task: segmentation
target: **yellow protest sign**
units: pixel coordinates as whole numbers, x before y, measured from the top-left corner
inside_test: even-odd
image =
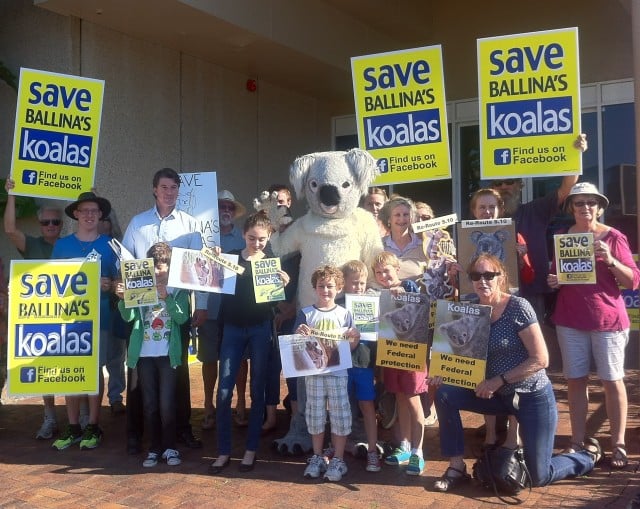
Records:
[[[526,177],[577,174],[582,172],[581,153],[573,148],[574,141],[581,131],[580,102],[580,88],[577,28],[564,29],[478,39],[477,44],[481,162],[481,176],[485,179],[505,177]]]
[[[22,68],[20,74],[11,169],[11,175],[15,183],[14,194],[27,196],[75,200],[79,194],[93,188],[103,99],[104,81],[100,80]]]
[[[433,46],[355,57],[351,59],[352,74],[360,148],[368,150],[377,160],[381,175],[375,180],[374,185],[383,185],[450,178],[449,146],[441,46]]]
[[[98,394],[100,262],[81,261],[12,260],[10,272],[9,294],[8,361],[8,393],[14,395],[58,394]]]
[[[630,331],[636,331],[640,330],[640,291],[636,289],[636,290],[627,289],[619,285],[620,290],[624,301],[626,310],[630,321]],[[634,261],[637,265],[638,259],[638,254],[633,254]]]
[[[593,233],[566,233],[566,234],[554,234],[554,250],[556,265],[556,270],[559,284],[596,284],[596,264],[594,246],[594,237]]]

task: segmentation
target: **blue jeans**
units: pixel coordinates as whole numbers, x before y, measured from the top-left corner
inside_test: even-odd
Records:
[[[139,381],[142,392],[143,410],[145,421],[145,428],[150,431],[150,451],[160,454],[167,449],[175,449],[176,431],[176,369],[172,368],[168,356],[161,357],[141,357],[136,365],[140,375]]]
[[[111,405],[118,401],[122,402],[122,394],[126,388],[125,381],[125,368],[124,364],[126,349],[126,342],[125,338],[117,337],[112,333],[108,339],[107,350],[106,368],[109,375],[107,395],[108,395],[108,400]]]
[[[268,365],[266,389],[265,391],[266,405],[270,405],[277,406],[280,401],[280,376],[282,368],[280,353],[278,346],[272,344],[270,351]]]
[[[593,457],[584,451],[570,454],[563,454],[552,457],[557,418],[556,402],[551,384],[547,384],[544,388],[532,393],[517,393],[509,395],[496,395],[490,399],[477,398],[473,390],[447,385],[440,386],[437,391],[435,401],[440,430],[440,444],[443,457],[464,456],[464,432],[460,415],[460,410],[492,415],[514,415],[519,422],[525,462],[530,472],[534,486],[544,486],[556,481],[572,476],[582,475],[592,470],[594,466]]]
[[[245,351],[249,345],[250,357],[250,386],[251,406],[247,431],[246,450],[254,451],[258,449],[265,409],[265,393],[267,380],[269,356],[272,348],[271,331],[271,321],[266,321],[255,326],[239,327],[225,322],[219,360],[219,379],[217,395],[217,427],[218,449],[219,455],[231,455],[231,432],[232,422],[231,405],[236,376]]]

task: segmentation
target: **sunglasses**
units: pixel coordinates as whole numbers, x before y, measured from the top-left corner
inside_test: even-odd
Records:
[[[499,272],[485,272],[481,273],[477,272],[472,272],[468,275],[472,281],[480,281],[478,280],[483,279],[486,281],[491,281],[497,276],[501,275],[501,273]]]
[[[59,219],[51,219],[47,220],[40,220],[39,222],[41,226],[47,226],[51,225],[56,226],[58,226],[63,222]]]
[[[492,181],[492,186],[495,187],[499,187],[504,184],[507,185],[512,185],[516,183],[516,179],[506,179],[504,180],[496,180]]]
[[[585,206],[585,205],[589,207],[594,207],[598,205],[598,201],[596,200],[581,200],[579,201],[574,201],[572,202],[573,206],[577,208],[581,208]]]

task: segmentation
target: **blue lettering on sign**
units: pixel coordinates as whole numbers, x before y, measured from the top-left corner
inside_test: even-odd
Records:
[[[92,328],[93,322],[89,321],[71,323],[55,324],[17,324],[15,331],[15,357],[25,358],[36,357],[65,356],[91,356],[93,351]]]
[[[92,100],[90,90],[82,88],[78,89],[73,87],[68,91],[64,85],[51,84],[47,84],[44,91],[41,90],[43,84],[39,82],[32,82],[29,87],[30,91],[30,95],[28,102],[33,105],[43,105],[48,107],[57,108],[61,106],[68,110],[72,105],[79,110],[84,112],[88,111]]]
[[[71,290],[71,296],[84,296],[87,292],[88,278],[86,272],[80,272],[73,274],[66,274],[62,276],[58,274],[38,274],[35,282],[33,281],[34,275],[27,273],[22,275],[20,280],[23,290],[19,295],[24,298],[28,298],[33,296],[50,298],[54,295],[61,297],[67,296],[67,291]]]
[[[93,138],[89,136],[28,128],[22,128],[20,138],[19,159],[24,160],[84,167],[88,167],[90,162]]]
[[[503,50],[497,49],[490,53],[489,58],[494,67],[490,71],[491,76],[499,76],[505,72],[510,73],[523,73],[528,70],[535,71],[539,71],[542,61],[548,69],[557,70],[563,67],[564,49],[559,43],[553,43],[548,45],[540,45],[534,50],[532,47],[526,46],[522,48],[516,47],[508,49],[506,58],[503,62]]]
[[[432,109],[407,113],[400,113],[370,117],[365,117],[365,141],[367,149],[377,149],[416,145],[441,141],[440,114],[438,109]]]
[[[363,72],[363,78],[369,84],[364,87],[364,91],[371,92],[378,88],[383,89],[390,89],[395,88],[400,85],[406,87],[409,83],[413,82],[419,85],[425,85],[429,83],[430,79],[430,67],[427,61],[422,59],[415,62],[407,62],[404,67],[398,63],[391,65],[387,64],[383,65],[378,68],[372,67],[365,68]]]
[[[569,133],[573,130],[572,117],[572,97],[560,97],[558,98],[538,99],[492,103],[487,104],[486,110],[487,122],[487,138],[493,139]]]

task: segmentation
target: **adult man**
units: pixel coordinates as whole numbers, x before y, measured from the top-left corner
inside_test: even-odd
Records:
[[[37,213],[37,218],[40,224],[41,236],[37,237],[27,235],[16,227],[16,210],[15,195],[8,194],[4,217],[4,229],[9,239],[24,259],[49,259],[54,245],[60,235],[62,228],[62,213],[61,209],[49,206],[41,206]],[[44,420],[36,435],[36,439],[44,440],[52,438],[58,431],[54,395],[43,395],[44,409]],[[16,186],[14,182],[9,176],[5,183],[5,190],[8,192]]]
[[[170,168],[163,168],[155,173],[153,180],[153,195],[156,203],[152,208],[133,217],[124,235],[123,244],[136,258],[144,258],[149,248],[157,242],[164,241],[174,247],[201,250],[202,240],[195,218],[176,208],[180,182],[180,178],[177,172]],[[189,375],[187,352],[189,341],[189,327],[184,326],[183,331],[183,363],[177,368],[176,405],[176,428],[178,441],[192,448],[202,448],[202,442],[193,435],[190,422],[191,410]],[[134,374],[129,370],[129,379],[127,385],[127,426],[128,440],[127,449],[130,454],[140,453],[140,439],[142,434],[143,424],[141,394],[137,384],[132,384],[131,376]],[[203,293],[196,293],[196,309],[191,320],[191,326],[200,326],[206,320],[206,305],[207,295]]]
[[[540,323],[544,323],[545,313],[545,295],[552,291],[547,284],[547,279],[550,257],[548,252],[546,235],[548,226],[556,215],[560,213],[562,204],[573,186],[577,181],[580,175],[569,175],[564,177],[560,187],[544,196],[522,205],[521,201],[522,179],[510,179],[496,180],[492,181],[492,187],[500,193],[505,203],[505,215],[514,218],[517,232],[523,235],[527,244],[529,257],[535,270],[535,278],[532,284],[521,284],[521,295],[531,303],[535,310]],[[574,147],[584,152],[588,149],[586,135],[580,134],[574,143]]]
[[[59,239],[54,245],[51,258],[58,259],[78,258],[83,259],[98,259],[100,263],[100,303],[99,366],[99,391],[97,395],[81,396],[82,395],[65,396],[69,424],[66,429],[52,445],[56,450],[63,450],[80,441],[80,449],[95,449],[102,439],[102,431],[98,424],[104,385],[102,369],[106,362],[106,354],[109,337],[110,317],[110,292],[117,273],[117,258],[108,243],[109,238],[99,233],[98,228],[100,218],[108,216],[111,209],[109,201],[96,195],[92,192],[80,193],[78,200],[67,206],[64,211],[68,216],[77,221],[77,232]],[[80,405],[83,398],[88,398],[89,416],[88,423],[82,432],[80,422]]]
[[[220,333],[220,325],[217,320],[221,299],[220,294],[211,292],[208,297],[207,320],[198,330],[198,348],[197,357],[202,363],[202,375],[204,391],[204,418],[201,426],[204,430],[213,428],[215,423],[214,392],[218,374],[218,360]],[[234,221],[246,213],[245,207],[235,199],[234,195],[228,190],[218,191],[218,210],[220,229],[220,246],[223,252],[228,252],[235,249],[245,249],[245,242],[241,230],[234,225]],[[246,371],[245,373],[245,386],[246,384]]]

